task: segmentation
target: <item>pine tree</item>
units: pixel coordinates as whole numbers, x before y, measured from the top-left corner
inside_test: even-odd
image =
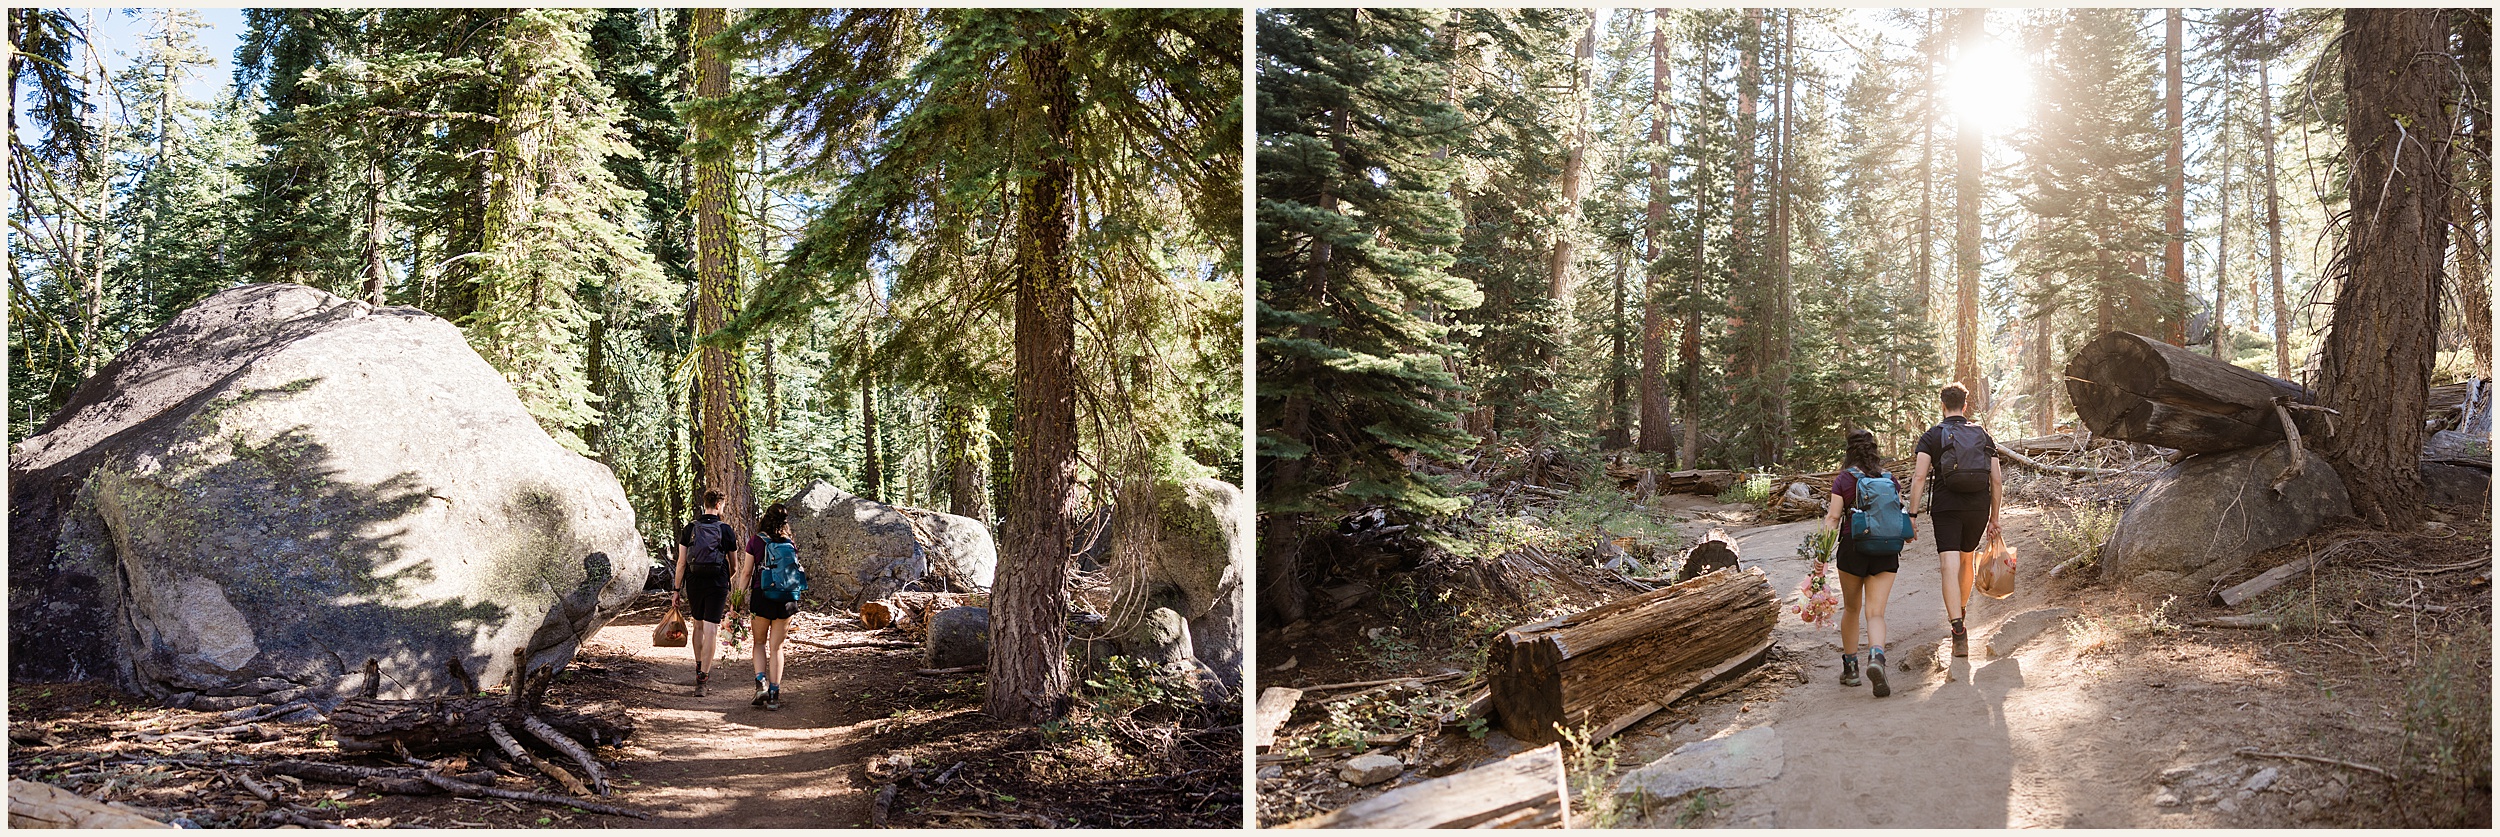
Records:
[[[620,114],[608,89],[595,78],[586,49],[593,12],[532,9],[512,15],[493,66],[502,83],[476,274],[478,309],[462,323],[474,346],[513,385],[525,408],[560,442],[587,451],[573,431],[597,419],[583,369],[583,335],[594,313],[583,303],[583,287],[606,284],[624,298],[657,301],[669,293],[637,230],[618,221],[639,211],[643,197],[617,184],[605,160],[635,154],[615,126]]]
[[[1440,482],[1406,467],[1404,456],[1444,456],[1461,443],[1453,414],[1439,406],[1457,384],[1439,359],[1450,351],[1449,330],[1426,317],[1427,308],[1465,312],[1483,301],[1474,284],[1447,273],[1461,222],[1450,194],[1451,163],[1432,154],[1460,124],[1441,96],[1446,80],[1435,62],[1434,17],[1408,10],[1269,10],[1260,13],[1258,280],[1260,502],[1266,518],[1260,541],[1268,613],[1290,622],[1304,611],[1297,580],[1300,527],[1320,514],[1374,504],[1421,516],[1446,514],[1460,507]]]
[[[1238,13],[1225,10],[957,10],[763,11],[739,30],[752,50],[796,53],[777,90],[760,94],[783,117],[782,136],[799,144],[795,173],[845,184],[814,216],[775,272],[751,295],[745,311],[705,342],[729,346],[760,329],[832,303],[891,264],[896,288],[935,287],[962,298],[1013,298],[1012,477],[997,585],[985,712],[1016,722],[1050,719],[1066,711],[1070,688],[1064,656],[1065,564],[1076,500],[1079,390],[1104,372],[1080,367],[1076,338],[1079,294],[1104,307],[1130,309],[1170,279],[1166,254],[1177,239],[1218,240],[1238,225]],[[909,241],[964,242],[993,229],[1007,268],[985,260],[895,258]],[[1131,406],[1107,398],[1087,413],[1119,412]],[[1013,220],[987,227],[1003,207]],[[1114,331],[1122,347],[1141,334]]]

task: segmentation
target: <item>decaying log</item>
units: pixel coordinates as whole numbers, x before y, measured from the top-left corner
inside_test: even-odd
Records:
[[[390,751],[395,743],[419,752],[486,747],[492,741],[487,729],[489,720],[518,725],[522,712],[502,695],[488,695],[399,700],[352,699],[342,703],[330,717],[341,751]],[[628,715],[610,705],[573,709],[540,706],[533,713],[566,736],[594,747],[617,744],[631,735],[634,728]]]
[[[1489,765],[1391,790],[1334,812],[1290,823],[1285,828],[1351,828],[1374,829],[1570,827],[1569,794],[1559,744],[1549,744]]]
[[[8,783],[9,807],[8,825],[12,828],[97,828],[120,829],[167,829],[175,826],[149,818],[124,807],[94,800],[70,791],[39,782],[12,778]]]
[[[949,608],[966,605],[971,601],[973,595],[965,593],[918,592],[896,592],[883,599],[868,602],[860,605],[859,612],[862,624],[871,629],[892,627],[914,636],[924,635],[929,620],[935,613]]]
[[[2113,331],[2082,347],[2064,369],[2068,390],[2081,420],[2097,436],[2173,448],[2186,453],[2212,453],[2269,444],[2284,439],[2281,421],[2273,407],[2278,397],[2297,404],[2315,404],[2316,395],[2302,386],[2225,363],[2139,334]],[[2316,435],[2327,428],[2323,417],[2305,413],[2293,417],[2302,430]]]
[[[1713,570],[1735,568],[1741,558],[1741,554],[1732,537],[1724,530],[1714,528],[1707,533],[1702,540],[1684,552],[1679,563],[1680,568],[1675,578],[1675,583],[1681,583]]]
[[[1298,704],[1303,694],[1302,690],[1284,687],[1270,687],[1263,690],[1257,699],[1255,711],[1256,724],[1253,745],[1257,751],[1263,752],[1274,744],[1277,730],[1290,716]]]
[[[597,795],[606,796],[611,792],[596,759],[579,743],[569,738],[534,716],[523,716],[522,721],[523,729],[539,740],[563,753],[581,768]]]
[[[985,672],[987,664],[974,664],[963,666],[941,668],[919,669],[914,671],[914,675],[937,677],[973,673]]]
[[[1709,573],[1656,591],[1623,598],[1578,614],[1508,629],[1489,648],[1492,700],[1505,732],[1534,744],[1559,740],[1559,728],[1600,724],[1644,702],[1666,703],[1696,683],[1707,680],[1727,660],[1749,655],[1767,639],[1777,619],[1778,605],[1762,569]]]

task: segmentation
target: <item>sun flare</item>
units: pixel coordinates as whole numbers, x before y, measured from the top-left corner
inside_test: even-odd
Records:
[[[1947,74],[1947,94],[1950,107],[1957,118],[1970,118],[1984,134],[1996,136],[2018,126],[2026,117],[2031,84],[2027,59],[2005,42],[1990,37],[1974,48],[1956,57]]]

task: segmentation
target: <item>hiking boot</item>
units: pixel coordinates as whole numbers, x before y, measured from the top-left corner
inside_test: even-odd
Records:
[[[766,692],[763,699],[763,706],[768,710],[777,710],[781,708],[781,700],[780,691],[777,686],[772,686]]]
[[[694,696],[706,696],[707,690],[709,676],[708,672],[698,671],[693,692]]]
[[[755,679],[756,692],[750,706],[762,706],[766,703],[769,690],[766,677],[758,674]]]
[[[1859,674],[1859,664],[1857,654],[1842,654],[1842,672],[1840,678],[1840,684],[1851,688],[1862,684]]]
[[[1968,657],[1968,639],[1966,629],[1961,619],[1951,621],[1951,634],[1952,654],[1956,657]]]
[[[1885,674],[1885,656],[1880,648],[1870,649],[1866,671],[1866,675],[1872,684],[1873,695],[1879,698],[1888,696],[1891,692]]]

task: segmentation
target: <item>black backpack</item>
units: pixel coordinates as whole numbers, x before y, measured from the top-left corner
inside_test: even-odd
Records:
[[[689,539],[689,561],[692,566],[725,566],[729,556],[736,548],[733,531],[727,522],[718,520],[706,521],[698,520],[690,524]]]
[[[1957,493],[1984,493],[1990,491],[1993,456],[1993,444],[1986,431],[1974,423],[1946,421],[1938,426],[1941,436],[1941,456],[1938,463],[1938,488]]]

